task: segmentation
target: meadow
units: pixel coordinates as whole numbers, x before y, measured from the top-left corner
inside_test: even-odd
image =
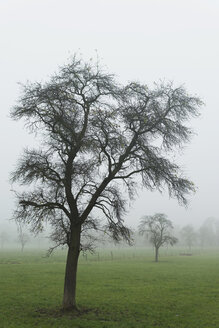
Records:
[[[58,251],[49,257],[45,257],[45,252],[29,251],[20,252],[10,251],[0,251],[0,328],[31,327],[88,328],[153,328],[208,328],[219,327],[219,250],[210,253],[195,251],[192,256],[180,256],[178,250],[161,252],[160,262],[155,263],[151,250],[130,248],[128,249],[103,249],[92,255],[81,256],[79,261],[77,299],[80,310],[78,313],[63,313],[61,309],[66,251]]]

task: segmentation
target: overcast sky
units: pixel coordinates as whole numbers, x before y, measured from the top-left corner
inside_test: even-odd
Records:
[[[77,1],[71,0],[1,0],[0,5],[0,25],[1,41],[0,62],[1,69],[0,126],[1,167],[0,172],[0,227],[11,218],[14,205],[13,196],[9,182],[9,174],[12,170],[23,147],[33,142],[33,138],[25,132],[21,123],[11,121],[9,114],[10,108],[15,104],[19,94],[18,82],[45,80],[75,52],[81,53],[85,59],[96,56],[96,49],[103,64],[107,66],[109,72],[116,74],[121,82],[125,83],[131,80],[136,80],[149,85],[160,79],[173,80],[175,85],[184,84],[188,91],[201,97],[205,104],[202,110],[202,117],[191,122],[197,134],[186,148],[180,159],[184,172],[198,187],[197,194],[190,198],[188,210],[178,205],[177,200],[170,200],[167,194],[151,193],[141,190],[127,218],[128,224],[136,225],[142,215],[164,212],[180,226],[187,224],[199,225],[209,216],[219,217],[219,195],[218,191],[219,181],[219,130],[218,126],[219,116],[219,15],[219,1],[215,0],[84,0]]]

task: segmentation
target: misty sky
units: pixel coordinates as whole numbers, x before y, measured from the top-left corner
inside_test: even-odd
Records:
[[[191,122],[196,135],[180,156],[179,160],[185,173],[198,187],[197,194],[191,197],[188,209],[179,206],[176,200],[170,200],[166,192],[162,196],[157,192],[152,193],[141,190],[127,217],[128,225],[137,225],[142,215],[164,212],[180,226],[190,223],[198,226],[209,216],[219,217],[218,207],[219,201],[218,187],[219,183],[219,130],[218,126],[219,116],[219,8],[219,1],[213,0],[84,0],[77,1],[71,0],[1,0],[0,5],[1,44],[0,59],[1,72],[0,125],[1,168],[0,173],[0,227],[11,218],[14,205],[13,195],[9,181],[9,173],[13,170],[22,148],[33,143],[35,139],[23,129],[21,122],[13,122],[9,117],[10,108],[15,104],[19,94],[19,82],[45,80],[75,52],[82,54],[85,59],[96,58],[96,50],[101,61],[107,68],[109,72],[116,74],[120,82],[125,83],[131,80],[137,80],[150,86],[159,79],[173,80],[176,85],[184,84],[188,91],[201,97],[205,103],[201,117]]]

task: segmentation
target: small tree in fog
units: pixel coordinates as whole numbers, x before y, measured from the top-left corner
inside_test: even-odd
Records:
[[[29,238],[28,234],[24,232],[23,227],[23,221],[22,223],[21,219],[17,219],[16,221],[18,234],[18,242],[19,242],[21,246],[21,250],[23,253],[24,247],[29,240]]]
[[[199,227],[198,236],[200,241],[201,247],[208,246],[212,247],[213,246],[218,246],[219,244],[219,220],[213,217],[210,217],[206,219],[200,228]]]
[[[184,226],[181,230],[180,233],[184,242],[184,243],[188,248],[191,253],[192,246],[196,243],[197,237],[197,235],[195,231],[193,226],[191,225],[186,225],[188,226]]]
[[[183,177],[179,167],[169,156],[176,148],[181,146],[190,139],[191,131],[185,123],[192,117],[197,115],[201,103],[199,99],[188,94],[183,87],[174,88],[171,83],[156,85],[152,91],[145,85],[135,82],[122,86],[117,83],[114,76],[106,73],[98,64],[86,63],[74,57],[70,63],[60,68],[59,72],[46,83],[36,83],[24,85],[23,94],[18,105],[12,111],[12,118],[26,120],[26,125],[34,133],[41,136],[39,148],[25,150],[11,179],[26,186],[25,191],[18,194],[18,207],[15,213],[16,217],[29,224],[34,232],[42,231],[45,221],[49,222],[53,230],[52,237],[56,245],[67,245],[68,251],[65,275],[63,307],[70,309],[76,308],[76,276],[79,253],[83,247],[81,236],[93,230],[102,230],[116,241],[123,239],[130,241],[130,231],[125,225],[123,219],[125,213],[128,196],[132,199],[136,193],[137,183],[135,177],[140,175],[144,187],[150,190],[168,188],[170,196],[176,197],[181,203],[186,203],[186,195],[195,189],[192,182]]]
[[[157,214],[150,216],[146,216],[142,217],[140,222],[139,229],[139,233],[140,235],[144,235],[149,239],[150,243],[154,246],[155,250],[155,261],[158,262],[159,250],[159,248],[165,245],[169,245],[173,246],[178,240],[177,238],[172,235],[173,225],[171,221],[167,219],[166,215],[161,213],[157,213]]]
[[[8,232],[2,231],[0,233],[0,244],[2,249],[3,249],[6,242],[9,241],[9,237],[7,233]]]
[[[198,233],[198,237],[200,244],[201,248],[205,248],[207,246],[212,246],[213,242],[214,244],[214,239],[211,232],[212,232],[207,225],[204,224],[199,228]]]

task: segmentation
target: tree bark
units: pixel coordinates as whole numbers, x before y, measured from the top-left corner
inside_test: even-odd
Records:
[[[158,262],[158,254],[159,248],[155,248],[155,262]]]
[[[80,242],[81,226],[74,226],[71,234],[71,238],[68,250],[66,266],[65,275],[64,289],[63,304],[63,308],[67,310],[72,310],[77,309],[76,300],[76,283],[77,269],[78,261],[80,250]]]

